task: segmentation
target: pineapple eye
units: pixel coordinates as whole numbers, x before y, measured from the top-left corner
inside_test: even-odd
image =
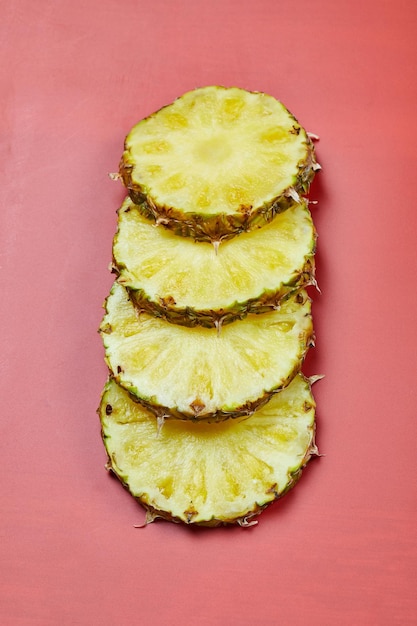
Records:
[[[188,126],[188,122],[187,117],[177,112],[169,112],[165,114],[165,123],[168,128],[174,130],[184,129]]]
[[[288,141],[288,132],[285,128],[279,127],[274,127],[264,132],[260,135],[259,139],[261,143],[280,143]]]
[[[158,154],[165,153],[169,152],[172,148],[171,144],[167,141],[160,139],[154,139],[156,140],[145,141],[140,147],[142,152],[152,155]]]
[[[244,102],[239,98],[233,98],[229,97],[224,99],[220,106],[219,117],[220,121],[227,125],[231,123],[236,122],[240,116],[244,108]]]
[[[185,187],[187,183],[185,176],[181,174],[177,173],[178,174],[174,174],[165,180],[164,187],[167,191],[176,191]]]

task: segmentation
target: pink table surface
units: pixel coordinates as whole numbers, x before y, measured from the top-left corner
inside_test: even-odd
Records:
[[[129,626],[135,624],[267,625],[417,625],[416,577],[417,473],[416,189],[417,5],[414,0],[312,1],[237,0],[187,1],[14,0],[2,3],[0,24],[1,70],[1,369],[2,411],[1,422],[0,623],[6,625],[76,625]],[[323,456],[311,463],[294,491],[263,513],[256,528],[196,529],[158,521],[142,530],[133,527],[144,520],[143,510],[103,468],[106,460],[96,410],[107,374],[98,330],[103,302],[113,280],[108,270],[117,209],[124,196],[122,186],[108,177],[118,166],[125,134],[135,122],[193,87],[211,84],[233,85],[266,92],[283,101],[307,129],[320,135],[317,152],[323,170],[312,187],[313,213],[318,232],[317,275],[322,294],[312,292],[317,341],[305,364],[305,374],[323,373],[327,377],[314,387],[318,408],[318,444]]]

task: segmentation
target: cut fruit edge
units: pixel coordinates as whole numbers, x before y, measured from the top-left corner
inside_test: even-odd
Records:
[[[295,177],[293,185],[277,198],[260,206],[250,212],[243,212],[230,215],[225,213],[208,216],[195,212],[183,213],[174,207],[156,204],[149,195],[139,189],[131,180],[131,169],[128,165],[121,166],[121,177],[131,199],[145,217],[155,223],[171,230],[177,235],[192,238],[197,241],[221,242],[269,223],[276,215],[291,208],[295,202],[299,203],[307,195],[316,170],[320,169],[312,154],[304,165],[300,166],[300,173]]]
[[[179,235],[207,241],[218,242],[267,223],[278,213],[284,211],[307,194],[316,171],[321,169],[316,160],[312,138],[284,105],[271,96],[238,88],[206,87],[189,92],[142,120],[132,128],[126,138],[124,150],[119,167],[119,176],[133,201],[147,218],[172,230]],[[200,99],[214,94],[215,106],[221,106],[228,93],[234,93],[242,106],[253,107],[252,98],[263,99],[268,110],[268,116],[257,111],[262,130],[267,128],[264,124],[277,124],[275,133],[288,132],[303,148],[297,156],[292,154],[291,173],[282,175],[286,182],[260,194],[256,200],[243,199],[233,202],[234,208],[217,207],[208,211],[194,208],[199,203],[188,201],[183,205],[179,200],[173,201],[169,195],[163,194],[158,199],[157,184],[154,192],[154,178],[147,181],[134,153],[141,154],[134,141],[143,141],[148,135],[147,125],[151,124],[152,130],[148,138],[157,137],[154,121],[162,117],[160,124],[163,128],[168,111],[181,111],[181,106],[188,107],[192,115],[196,114],[192,106]],[[217,126],[211,121],[208,127],[212,133],[236,132],[236,120],[225,130],[221,123]],[[261,137],[261,146],[257,150],[269,162],[264,150],[270,139],[267,133],[268,139]],[[245,136],[245,127],[254,128],[257,117],[243,123],[241,137]],[[178,142],[182,137],[177,128],[171,131]],[[195,138],[195,131],[190,134],[194,142],[204,141],[201,137]],[[251,162],[256,161],[256,148],[250,158]],[[161,147],[155,147],[157,157],[163,151]],[[249,171],[245,172],[242,181],[250,171],[248,160],[245,164]],[[271,159],[270,172],[277,168]],[[235,154],[239,154],[239,146],[236,145]],[[240,189],[238,181],[235,182],[236,190]],[[282,136],[276,145],[281,147]],[[150,152],[145,143],[145,153]],[[186,122],[187,109],[183,115]],[[159,142],[166,145],[166,139]],[[169,127],[164,133],[170,133]],[[290,145],[288,137],[286,146]],[[202,112],[197,105],[196,110]],[[153,142],[159,146],[155,138]]]
[[[163,318],[172,323],[191,327],[198,325],[217,328],[250,314],[260,314],[278,308],[283,300],[297,290],[311,286],[318,288],[315,276],[315,256],[317,235],[307,203],[289,210],[290,217],[276,217],[278,226],[284,218],[284,228],[289,231],[288,241],[295,237],[290,229],[300,233],[302,252],[288,257],[288,246],[295,245],[282,239],[277,247],[274,222],[225,244],[224,252],[226,260],[220,264],[222,249],[215,253],[208,242],[192,242],[170,233],[162,232],[162,236],[157,236],[160,228],[148,226],[146,218],[141,218],[136,206],[127,198],[118,211],[118,228],[113,241],[113,258],[111,270],[116,276],[119,283],[125,287],[138,310]],[[230,255],[231,250],[239,250],[236,254],[250,264],[252,250],[263,246],[265,235],[271,252],[272,263],[277,263],[277,258],[282,257],[280,269],[273,272],[275,280],[271,280],[272,271],[265,262],[269,257],[262,258],[262,269],[256,272],[251,264],[252,282],[244,286],[241,291],[237,288],[237,298],[233,301],[229,295],[236,271],[240,271],[240,265],[233,265]],[[166,258],[165,264],[172,268],[172,277],[161,273],[163,277],[154,283],[141,277],[144,261],[148,275],[150,263],[156,255],[157,245],[161,248],[161,257]],[[170,262],[174,251],[177,255],[179,250],[181,254],[197,255],[196,270],[190,262],[184,287],[178,292],[175,258]],[[137,236],[139,242],[144,239],[148,230],[152,248],[152,257],[148,252],[142,253],[140,244],[138,250],[129,249],[129,238]],[[199,305],[190,305],[190,289],[196,284],[202,285]],[[216,294],[217,304],[210,306],[208,294]],[[209,283],[199,276],[208,272]],[[226,294],[222,303],[219,297],[223,289]],[[207,256],[212,264],[207,270]],[[275,246],[270,243],[273,237]],[[213,262],[219,260],[219,265]],[[214,278],[218,272],[219,278]]]
[[[201,421],[221,421],[250,415],[288,385],[300,370],[310,347],[314,346],[314,332],[311,313],[311,300],[304,290],[292,294],[277,311],[244,318],[226,326],[220,335],[216,330],[199,327],[190,328],[173,324],[145,313],[140,315],[128,296],[127,290],[115,281],[104,306],[106,311],[99,329],[105,349],[105,360],[113,377],[137,401],[150,410],[162,421],[167,418]],[[193,358],[189,361],[176,348],[177,342],[188,347]],[[223,350],[222,371],[218,370],[219,362],[212,363],[212,351],[217,356],[219,349]],[[240,382],[250,374],[252,379],[249,387]],[[278,343],[275,351],[271,351],[271,341]],[[241,333],[245,335],[245,344],[242,348]],[[254,369],[254,358],[259,365],[259,371]],[[162,362],[165,369],[163,377],[161,372]],[[283,363],[282,349],[286,352]],[[240,366],[236,370],[236,357]],[[229,384],[225,383],[225,377],[229,378]],[[261,347],[258,340],[263,337]]]
[[[146,510],[145,522],[135,527],[143,527],[159,518],[172,522],[203,526],[215,526],[236,524],[247,527],[257,524],[257,517],[264,509],[283,496],[296,485],[311,458],[320,456],[315,440],[316,427],[315,404],[310,387],[319,377],[309,379],[300,373],[286,390],[274,397],[268,405],[228,429],[225,423],[207,425],[174,420],[163,427],[172,430],[161,437],[153,415],[130,398],[128,393],[111,378],[105,385],[98,410],[102,429],[103,440],[108,457],[106,469],[114,474],[128,491]],[[245,489],[240,488],[228,503],[224,504],[224,492],[214,493],[218,486],[215,477],[213,486],[207,473],[212,474],[209,462],[213,447],[222,448],[225,455],[229,455],[228,470],[217,467],[215,471],[220,477],[220,483],[232,481],[248,480],[256,463],[247,472],[242,469],[241,449],[246,449],[248,460],[253,463],[253,454],[250,450],[251,430],[258,443],[259,467],[263,467],[267,457],[272,475],[264,476],[262,485],[252,478],[253,483]],[[284,403],[294,387],[305,386],[296,398],[300,406],[296,407],[290,403],[292,416],[280,415],[279,404]],[[304,432],[304,442],[291,461],[287,459],[296,428],[298,437]],[[178,476],[187,481],[186,492],[181,487],[179,478],[178,488],[165,494],[163,485],[169,485]],[[126,408],[120,421],[112,415],[118,401]],[[199,479],[184,475],[184,463],[195,469],[191,473]],[[172,439],[178,453],[168,462],[165,457],[170,455]],[[237,470],[233,471],[230,454],[235,454]],[[302,418],[303,412],[310,413],[305,423],[296,423]],[[190,437],[197,441],[195,448],[187,441]],[[233,438],[240,438],[242,446],[236,446]],[[129,427],[136,431],[129,439]],[[211,484],[205,496],[200,494]],[[278,474],[282,477],[279,483],[275,480]],[[276,444],[272,443],[274,436],[278,437]],[[132,471],[139,475],[132,478]],[[276,417],[270,416],[276,409]],[[143,431],[143,440],[139,435]]]
[[[305,289],[312,286],[319,289],[315,278],[315,266],[314,259],[309,259],[298,275],[289,283],[283,284],[279,290],[267,290],[259,297],[241,302],[237,301],[230,305],[219,310],[209,309],[200,310],[189,306],[181,308],[172,306],[169,299],[152,300],[143,290],[126,287],[131,300],[140,313],[144,312],[166,320],[171,323],[190,327],[201,326],[208,328],[216,327],[219,333],[222,327],[237,320],[241,320],[250,314],[263,314],[279,308],[285,300],[301,289]],[[117,279],[119,283],[125,286],[123,279]]]

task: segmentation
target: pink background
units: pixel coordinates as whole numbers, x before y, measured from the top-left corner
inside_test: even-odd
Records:
[[[14,0],[2,3],[0,25],[1,70],[1,363],[2,417],[1,422],[0,623],[6,625],[74,625],[129,626],[133,624],[226,626],[233,625],[417,625],[416,577],[417,463],[416,307],[416,195],[417,3],[413,0],[314,1],[246,0],[137,0]],[[314,389],[318,406],[318,445],[324,456],[310,464],[296,489],[261,515],[257,528],[196,529],[160,522],[139,530],[133,527],[145,518],[141,507],[103,470],[106,459],[95,412],[106,377],[101,341],[96,331],[112,278],[108,270],[117,209],[124,196],[121,186],[107,177],[117,169],[125,134],[135,122],[193,87],[211,84],[234,85],[267,92],[283,101],[307,129],[321,136],[316,152],[323,169],[312,188],[311,197],[320,201],[313,214],[318,231],[317,276],[323,294],[313,293],[317,347],[308,356],[304,372],[327,375]]]

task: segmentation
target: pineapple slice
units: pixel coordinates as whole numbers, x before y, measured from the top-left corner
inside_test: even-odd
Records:
[[[170,416],[188,419],[207,419],[218,420],[250,414],[275,392],[285,387],[300,369],[305,354],[312,341],[313,332],[310,300],[305,291],[300,291],[287,298],[278,310],[260,315],[251,315],[223,327],[220,333],[214,328],[179,326],[145,313],[139,313],[130,300],[126,289],[115,281],[106,303],[106,313],[100,327],[104,345],[106,362],[116,381],[140,401],[160,416]]]
[[[316,234],[309,210],[304,202],[278,215],[266,226],[241,235],[222,244],[216,254],[212,244],[178,236],[166,229],[160,227],[154,228],[128,197],[118,212],[118,230],[113,242],[113,254],[115,270],[119,275],[118,281],[129,289],[131,298],[140,309],[165,318],[172,322],[189,326],[200,325],[211,327],[230,322],[249,313],[263,313],[277,306],[282,297],[290,291],[314,283],[314,257]]]
[[[271,96],[239,89],[210,86],[191,91],[138,123],[127,136],[120,166],[120,175],[133,201],[140,206],[143,213],[173,229],[179,234],[201,240],[218,241],[267,222],[276,214],[288,208],[300,195],[307,192],[315,171],[319,167],[315,160],[313,145],[307,133],[289,111]]]
[[[160,517],[171,521],[214,526],[221,524],[238,523],[245,526],[257,523],[252,519],[272,502],[286,493],[298,480],[304,467],[312,455],[319,454],[314,442],[315,420],[315,402],[311,392],[310,381],[299,374],[285,390],[273,396],[269,402],[247,419],[211,424],[169,419],[159,431],[155,417],[135,401],[112,378],[106,384],[99,409],[103,438],[109,459],[108,466],[148,511],[147,521]]]

